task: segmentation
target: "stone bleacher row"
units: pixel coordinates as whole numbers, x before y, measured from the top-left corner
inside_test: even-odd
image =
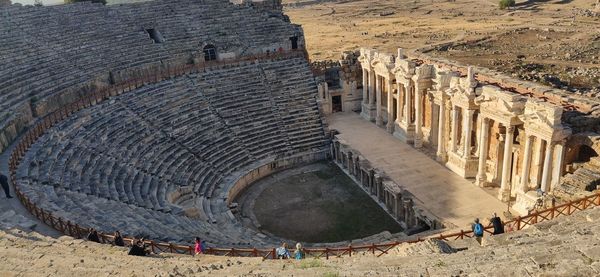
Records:
[[[207,44],[213,44],[219,52],[230,52],[242,55],[262,53],[280,45],[286,46],[290,37],[302,32],[299,28],[279,18],[274,18],[248,7],[238,6],[222,0],[162,0],[139,3],[106,6],[88,3],[39,7],[15,5],[0,6],[0,96],[0,130],[4,129],[16,115],[15,111],[25,103],[31,102],[36,113],[43,115],[52,110],[43,101],[55,101],[57,95],[97,82],[102,85],[110,82],[109,74],[125,77],[122,73],[136,69],[162,65],[177,61],[194,59],[203,60],[202,47]],[[163,43],[154,43],[145,29],[157,29],[165,39]]]
[[[265,236],[243,226],[223,212],[213,214],[211,210],[225,210],[226,202],[214,192],[222,187],[224,181],[253,166],[256,162],[300,153],[323,150],[326,143],[315,98],[316,87],[306,60],[302,58],[247,62],[238,65],[209,69],[200,73],[185,75],[145,86],[78,112],[51,128],[29,149],[17,171],[17,186],[38,206],[68,220],[106,232],[121,230],[124,234],[174,242],[186,241],[199,235],[211,244],[222,246],[271,246],[279,243],[279,239]],[[188,217],[190,205],[197,210],[197,214]]]

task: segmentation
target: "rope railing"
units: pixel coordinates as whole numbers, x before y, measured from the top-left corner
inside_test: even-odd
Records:
[[[88,232],[88,228],[56,216],[33,203],[17,186],[16,171],[26,152],[40,136],[53,126],[78,111],[97,104],[111,97],[140,87],[146,84],[158,82],[166,78],[171,78],[181,75],[205,70],[211,67],[236,64],[244,61],[266,59],[305,57],[305,53],[300,51],[285,52],[251,56],[229,61],[219,61],[190,65],[183,65],[153,74],[148,74],[141,78],[130,79],[92,93],[47,115],[38,121],[21,136],[11,153],[9,161],[10,178],[15,188],[15,194],[27,210],[34,216],[49,226],[63,234],[78,238],[84,238]],[[600,194],[596,194],[559,205],[505,222],[508,230],[516,231],[540,222],[548,221],[560,216],[567,216],[579,211],[593,207],[600,206]],[[346,247],[324,248],[304,248],[305,257],[324,258],[350,256],[361,253],[379,256],[386,254],[392,249],[402,243],[414,243],[424,241],[423,236],[415,239],[368,245],[350,245]],[[277,259],[276,249],[221,248],[211,247],[205,250],[205,254],[224,256],[262,257],[264,259]],[[148,240],[144,242],[153,253],[173,253],[194,255],[193,247],[189,245],[182,245]],[[447,241],[473,238],[473,231],[461,230],[457,232],[427,237]],[[112,243],[114,239],[112,235],[99,232],[100,243]],[[130,237],[124,237],[126,246],[132,245],[135,239]],[[483,229],[489,234],[493,234],[493,226],[490,224]]]

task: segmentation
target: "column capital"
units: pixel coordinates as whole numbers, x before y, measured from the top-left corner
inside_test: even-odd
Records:
[[[506,131],[507,133],[511,132],[510,133],[514,132],[515,128],[516,127],[512,125],[508,125],[507,127],[506,125]]]
[[[550,141],[549,145],[553,147],[559,144],[560,144],[561,141],[557,141],[555,139],[554,141]]]

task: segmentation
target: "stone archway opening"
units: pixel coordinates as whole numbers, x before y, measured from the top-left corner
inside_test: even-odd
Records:
[[[580,145],[576,151],[576,156],[574,162],[577,163],[582,163],[589,162],[591,158],[599,156],[598,155],[598,153],[591,147],[587,145]]]

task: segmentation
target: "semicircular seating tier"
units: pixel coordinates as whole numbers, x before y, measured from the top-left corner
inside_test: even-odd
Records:
[[[283,17],[274,17],[251,8],[219,0],[161,0],[147,2],[105,6],[100,4],[84,3],[41,7],[14,5],[0,6],[0,90],[0,153],[36,118],[43,116],[76,99],[94,88],[103,87],[137,76],[142,72],[150,72],[184,64],[205,62],[204,47],[214,47],[213,58],[226,59],[294,48],[290,39],[294,37],[298,48],[303,48],[302,29],[298,26],[290,23]]]
[[[240,222],[231,216],[224,197],[234,181],[249,170],[283,157],[326,150],[326,140],[316,100],[316,86],[306,59],[301,58],[246,62],[178,77],[144,86],[73,114],[47,131],[27,152],[17,171],[17,186],[37,205],[64,219],[106,232],[120,230],[126,234],[173,242],[187,241],[196,236],[201,236],[210,243],[220,246],[275,246],[280,240],[242,226]]]

